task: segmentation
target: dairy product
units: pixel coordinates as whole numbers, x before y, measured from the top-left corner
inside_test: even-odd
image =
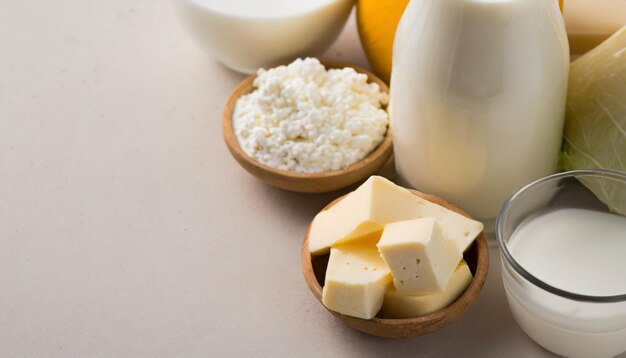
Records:
[[[406,295],[398,293],[394,287],[391,285],[385,293],[382,307],[377,316],[383,318],[410,318],[431,313],[447,306],[456,300],[462,294],[472,281],[473,277],[467,263],[463,260],[461,260],[451,277],[444,292],[432,293],[421,295]]]
[[[511,236],[508,247],[515,260],[531,274],[549,285],[569,292],[595,296],[602,296],[626,294],[626,266],[623,261],[626,250],[626,217],[581,209],[561,209],[532,217],[520,225]],[[560,355],[571,356],[603,357],[616,355],[626,350],[626,302],[604,303],[589,303],[566,299],[543,290],[527,281],[509,267],[505,266],[503,278],[510,306],[517,321],[527,334],[544,347]]]
[[[449,280],[462,258],[461,254],[453,243],[444,237],[434,218],[430,217],[390,223],[385,226],[382,236],[377,245],[379,252],[392,273],[395,290],[400,294],[421,295],[429,293],[445,291]]]
[[[605,40],[612,34],[626,24],[626,1],[620,0],[606,0],[600,1],[578,0],[568,0],[564,10],[565,21],[569,40],[570,48],[572,54],[582,54],[588,51]]]
[[[468,0],[414,0],[409,3],[397,28],[394,46],[390,112],[391,124],[394,134],[394,155],[397,170],[403,180],[420,190],[438,195],[462,207],[475,217],[485,219],[494,218],[501,205],[513,190],[532,180],[553,173],[561,144],[569,59],[567,39],[562,18],[556,1],[534,0],[506,0],[490,1]]]
[[[341,245],[331,249],[322,296],[323,305],[334,311],[351,316],[366,319],[372,319],[382,306],[384,293],[391,281],[391,275],[389,269],[379,255],[375,245],[365,245],[354,244],[350,245]]]
[[[313,255],[325,254],[331,246],[359,239],[366,235],[383,230],[384,224],[423,217],[434,217],[441,228],[445,237],[455,243],[459,252],[463,252],[479,234],[483,227],[481,223],[463,216],[419,197],[404,188],[398,186],[383,177],[373,176],[353,192],[349,194],[330,208],[319,213],[313,220],[309,234],[309,249]]]
[[[233,112],[233,127],[241,148],[254,159],[275,168],[297,172],[319,172],[341,169],[362,159],[381,143],[387,130],[388,116],[382,106],[388,103],[388,95],[375,83],[368,83],[367,75],[358,73],[352,68],[326,70],[316,58],[296,59],[287,66],[281,66],[268,70],[260,69],[254,83],[256,90],[239,98]]]
[[[366,319],[374,318],[381,307],[385,293],[390,297],[387,310],[389,315],[415,316],[436,310],[454,301],[467,285],[469,271],[465,263],[459,264],[465,249],[482,230],[482,224],[424,199],[382,177],[373,176],[353,192],[338,200],[317,215],[312,222],[307,235],[310,254],[321,255],[330,252],[322,295],[322,302],[328,309],[350,316]],[[404,296],[408,294],[420,296]]]
[[[176,0],[184,21],[197,43],[205,49],[218,61],[231,68],[244,73],[253,73],[260,67],[272,67],[292,60],[298,57],[319,55],[329,47],[341,31],[353,5],[353,0],[319,0],[315,1],[303,0]]]
[[[347,195],[330,208],[317,214],[312,223],[309,235],[309,249],[312,254],[323,254],[333,245],[361,238],[365,235],[376,232],[381,232],[386,223],[414,218],[415,196],[406,190],[397,186],[386,179],[378,176],[372,176],[353,192]]]
[[[575,293],[600,296],[626,294],[626,266],[623,261],[626,250],[626,217],[612,214],[580,209],[561,209],[538,216],[519,226],[510,239],[509,248],[515,259],[528,271],[550,285]]]
[[[420,204],[415,207],[416,217],[434,217],[446,238],[453,242],[459,252],[463,254],[481,232],[484,226],[481,222],[474,220],[468,218],[444,207],[423,199],[419,198],[416,201]]]

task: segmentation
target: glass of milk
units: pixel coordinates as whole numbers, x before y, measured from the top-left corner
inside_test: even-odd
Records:
[[[578,170],[553,175],[534,181],[515,192],[505,203],[496,220],[496,236],[502,255],[502,277],[510,308],[518,324],[534,341],[552,352],[569,357],[606,357],[618,355],[626,350],[626,173],[601,170]],[[608,204],[602,202],[593,192],[598,193]]]
[[[249,74],[257,71],[260,67],[269,68],[290,62],[298,57],[315,56],[322,54],[334,41],[340,33],[351,11],[354,1],[350,0],[217,0],[175,0],[176,4],[184,24],[196,42],[219,62],[236,71]]]

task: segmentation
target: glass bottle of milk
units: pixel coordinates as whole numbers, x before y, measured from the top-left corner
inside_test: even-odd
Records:
[[[398,26],[394,46],[390,113],[393,132],[396,169],[404,181],[420,190],[438,195],[462,207],[475,217],[483,219],[494,218],[502,204],[515,189],[535,179],[552,173],[556,167],[562,135],[569,63],[569,49],[563,20],[556,0],[411,0]]]

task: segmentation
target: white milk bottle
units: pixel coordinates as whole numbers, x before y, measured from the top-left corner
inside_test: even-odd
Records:
[[[502,204],[515,189],[535,179],[552,173],[555,169],[561,143],[569,63],[569,49],[563,20],[556,0],[411,0],[398,26],[394,46],[390,113],[393,132],[396,169],[404,181],[422,191],[438,195],[462,207],[475,217],[483,219],[494,218]]]

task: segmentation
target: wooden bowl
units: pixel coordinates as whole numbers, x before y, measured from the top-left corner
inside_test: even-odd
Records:
[[[473,280],[461,296],[448,306],[432,313],[414,318],[396,319],[380,318],[376,317],[370,320],[361,319],[341,314],[331,310],[327,310],[352,328],[371,335],[389,338],[404,338],[413,337],[430,333],[446,326],[462,315],[478,296],[485,282],[489,264],[489,252],[487,243],[482,231],[475,241],[463,255],[473,275]],[[322,289],[329,255],[312,256],[309,251],[308,240],[310,225],[302,244],[301,253],[302,270],[308,286],[317,300],[322,304]],[[410,190],[416,195],[468,217],[470,216],[460,209],[435,196],[422,193],[415,190]],[[340,197],[328,205],[322,210],[327,210],[344,197]]]
[[[242,81],[235,89],[228,101],[223,115],[222,128],[224,140],[231,154],[244,169],[257,178],[273,186],[291,191],[307,193],[321,193],[336,190],[358,182],[370,176],[383,166],[392,155],[392,134],[389,126],[383,141],[369,154],[361,160],[347,167],[337,170],[315,173],[300,173],[277,169],[259,162],[249,156],[241,149],[233,129],[232,120],[232,113],[236,102],[240,96],[247,94],[254,90],[253,82],[257,75],[251,75]],[[372,73],[360,67],[337,61],[322,60],[321,63],[327,68],[336,68],[353,67],[357,72],[366,74],[370,82],[377,83],[383,92],[389,92],[387,85]]]

